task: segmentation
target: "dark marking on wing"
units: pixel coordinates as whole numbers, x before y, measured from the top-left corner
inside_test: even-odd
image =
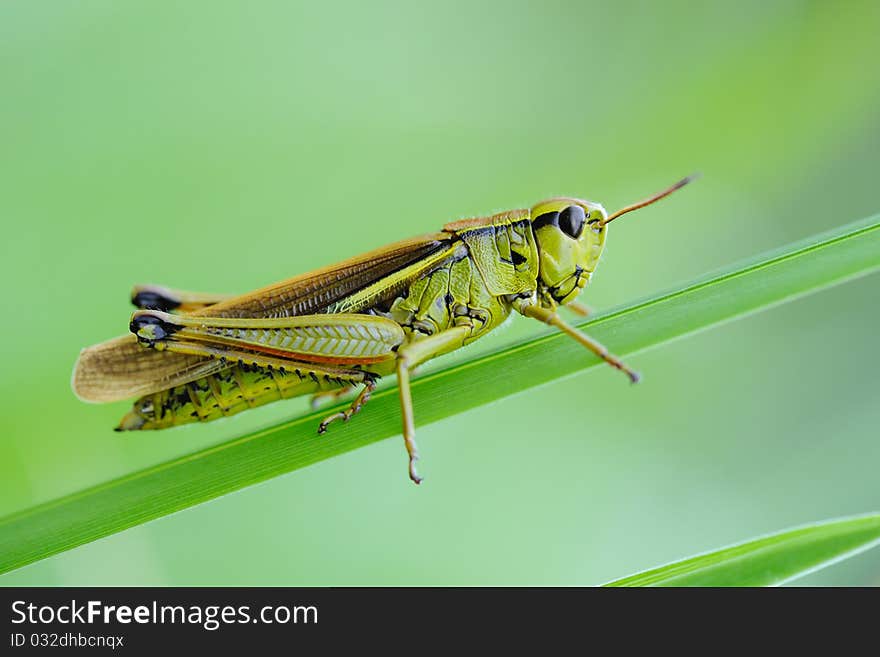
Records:
[[[176,309],[181,305],[180,301],[169,297],[160,293],[159,291],[151,289],[142,289],[132,296],[132,304],[138,308],[148,310],[158,310],[166,312],[170,312]]]

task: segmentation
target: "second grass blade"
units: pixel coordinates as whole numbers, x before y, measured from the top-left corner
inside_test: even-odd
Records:
[[[669,564],[611,582],[605,585],[613,587],[659,586],[770,586],[784,583],[876,546],[880,541],[880,512],[862,516],[830,520],[780,532]]]

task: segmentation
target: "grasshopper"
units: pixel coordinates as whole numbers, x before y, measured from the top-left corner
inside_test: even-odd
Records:
[[[366,404],[381,377],[396,374],[410,478],[420,484],[409,376],[417,365],[476,341],[516,313],[556,327],[637,383],[639,375],[601,345],[562,319],[556,312],[561,305],[585,316],[590,310],[575,300],[598,266],[611,220],[659,200],[690,182],[690,176],[644,200],[608,214],[601,204],[576,198],[551,198],[532,207],[448,223],[441,231],[402,241],[329,267],[307,273],[241,296],[192,293],[151,285],[135,286],[131,300],[138,309],[130,318],[130,334],[83,349],[74,368],[72,387],[79,399],[96,403],[138,398],[116,428],[120,431],[162,429],[197,421],[210,421],[277,400],[311,394],[314,400],[360,388],[349,407],[322,420],[317,431],[323,434],[334,421],[347,421]]]

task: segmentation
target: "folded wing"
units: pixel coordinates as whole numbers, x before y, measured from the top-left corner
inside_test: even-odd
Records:
[[[193,317],[249,318],[277,318],[321,313],[331,306],[384,278],[389,277],[389,295],[425,272],[414,265],[421,261],[437,262],[436,256],[449,249],[454,239],[451,234],[440,232],[402,241],[331,266],[286,280],[245,295],[233,297],[189,314]],[[192,381],[224,369],[228,366],[219,360],[146,348],[139,344],[134,335],[129,334],[83,349],[75,366],[72,379],[72,389],[81,400],[93,402],[109,402],[140,396]],[[405,270],[408,276],[396,279],[390,275]],[[347,312],[356,312],[358,308],[351,308]]]

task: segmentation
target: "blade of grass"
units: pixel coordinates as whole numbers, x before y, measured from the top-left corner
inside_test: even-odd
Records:
[[[605,584],[612,587],[649,586],[769,586],[781,584],[823,568],[880,544],[880,512],[868,515],[830,520],[780,532],[649,570]]]
[[[351,425],[335,428],[323,437],[316,436],[316,424],[330,411],[309,414],[58,499],[0,519],[0,574],[102,537],[400,433],[396,387],[376,392],[371,402]],[[880,269],[880,215],[802,241],[706,277],[692,284],[594,318],[579,325],[619,354],[628,354]],[[561,333],[542,336],[416,379],[412,387],[416,417],[421,426],[596,365],[599,360]]]

